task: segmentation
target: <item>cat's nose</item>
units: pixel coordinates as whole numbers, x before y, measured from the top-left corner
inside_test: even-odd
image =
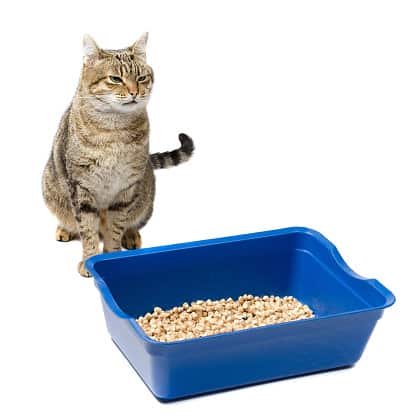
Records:
[[[136,82],[134,81],[127,81],[126,84],[128,88],[129,94],[134,97],[137,95],[138,91],[138,87]]]

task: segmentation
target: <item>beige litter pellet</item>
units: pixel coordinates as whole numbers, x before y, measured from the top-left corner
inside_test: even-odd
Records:
[[[246,294],[235,300],[231,298],[216,300],[200,300],[164,311],[159,307],[155,307],[153,312],[139,317],[137,321],[147,335],[156,341],[168,342],[201,337],[266,325],[311,318],[314,317],[312,310],[291,296],[280,297],[276,296],[255,296]]]

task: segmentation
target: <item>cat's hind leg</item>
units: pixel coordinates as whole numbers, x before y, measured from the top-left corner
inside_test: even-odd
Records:
[[[73,240],[79,239],[79,235],[78,232],[75,232],[71,231],[67,228],[61,225],[58,225],[56,230],[55,237],[57,241],[63,242],[67,242]]]
[[[128,250],[137,249],[141,248],[142,244],[141,236],[137,228],[138,227],[130,227],[128,228],[127,228],[122,237],[122,239],[121,243],[122,247]]]
[[[128,249],[126,250],[138,249],[142,247],[142,241],[141,236],[139,231],[144,227],[150,218],[152,214],[153,208],[152,204],[149,204],[142,213],[134,213],[134,224],[128,226],[123,235],[121,244],[123,248]]]
[[[77,225],[70,202],[69,197],[60,187],[58,182],[56,179],[56,173],[51,171],[50,164],[51,166],[50,159],[43,174],[43,196],[46,204],[50,211],[58,219],[58,225],[55,234],[55,240],[62,242],[67,242],[75,239],[79,239],[79,235]]]
[[[55,235],[56,240],[62,242],[66,242],[80,238],[75,218],[71,208],[68,204],[59,206],[54,208],[54,213],[58,220],[58,224]]]

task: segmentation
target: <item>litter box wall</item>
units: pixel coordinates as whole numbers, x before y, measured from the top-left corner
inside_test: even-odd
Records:
[[[209,338],[183,341],[184,349],[178,343],[148,344],[136,336],[134,320],[122,318],[113,313],[103,300],[104,311],[108,329],[115,343],[155,396],[164,400],[173,399],[265,381],[352,365],[358,361],[382,311],[371,311],[364,314],[353,314],[346,317],[330,318],[319,321],[303,321],[279,325],[268,334],[264,328],[252,329],[253,335],[249,335],[246,330],[230,334],[229,339]]]

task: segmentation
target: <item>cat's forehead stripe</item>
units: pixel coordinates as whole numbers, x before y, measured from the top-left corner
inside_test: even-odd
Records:
[[[104,49],[103,52],[114,55],[124,55],[128,54],[128,50],[126,49],[120,49],[116,50]]]
[[[124,48],[123,50],[104,50],[104,52],[111,55],[111,59],[112,63],[118,70],[118,71],[122,77],[126,74],[136,74],[138,77],[143,71],[143,67],[137,64],[134,59],[134,55]]]

